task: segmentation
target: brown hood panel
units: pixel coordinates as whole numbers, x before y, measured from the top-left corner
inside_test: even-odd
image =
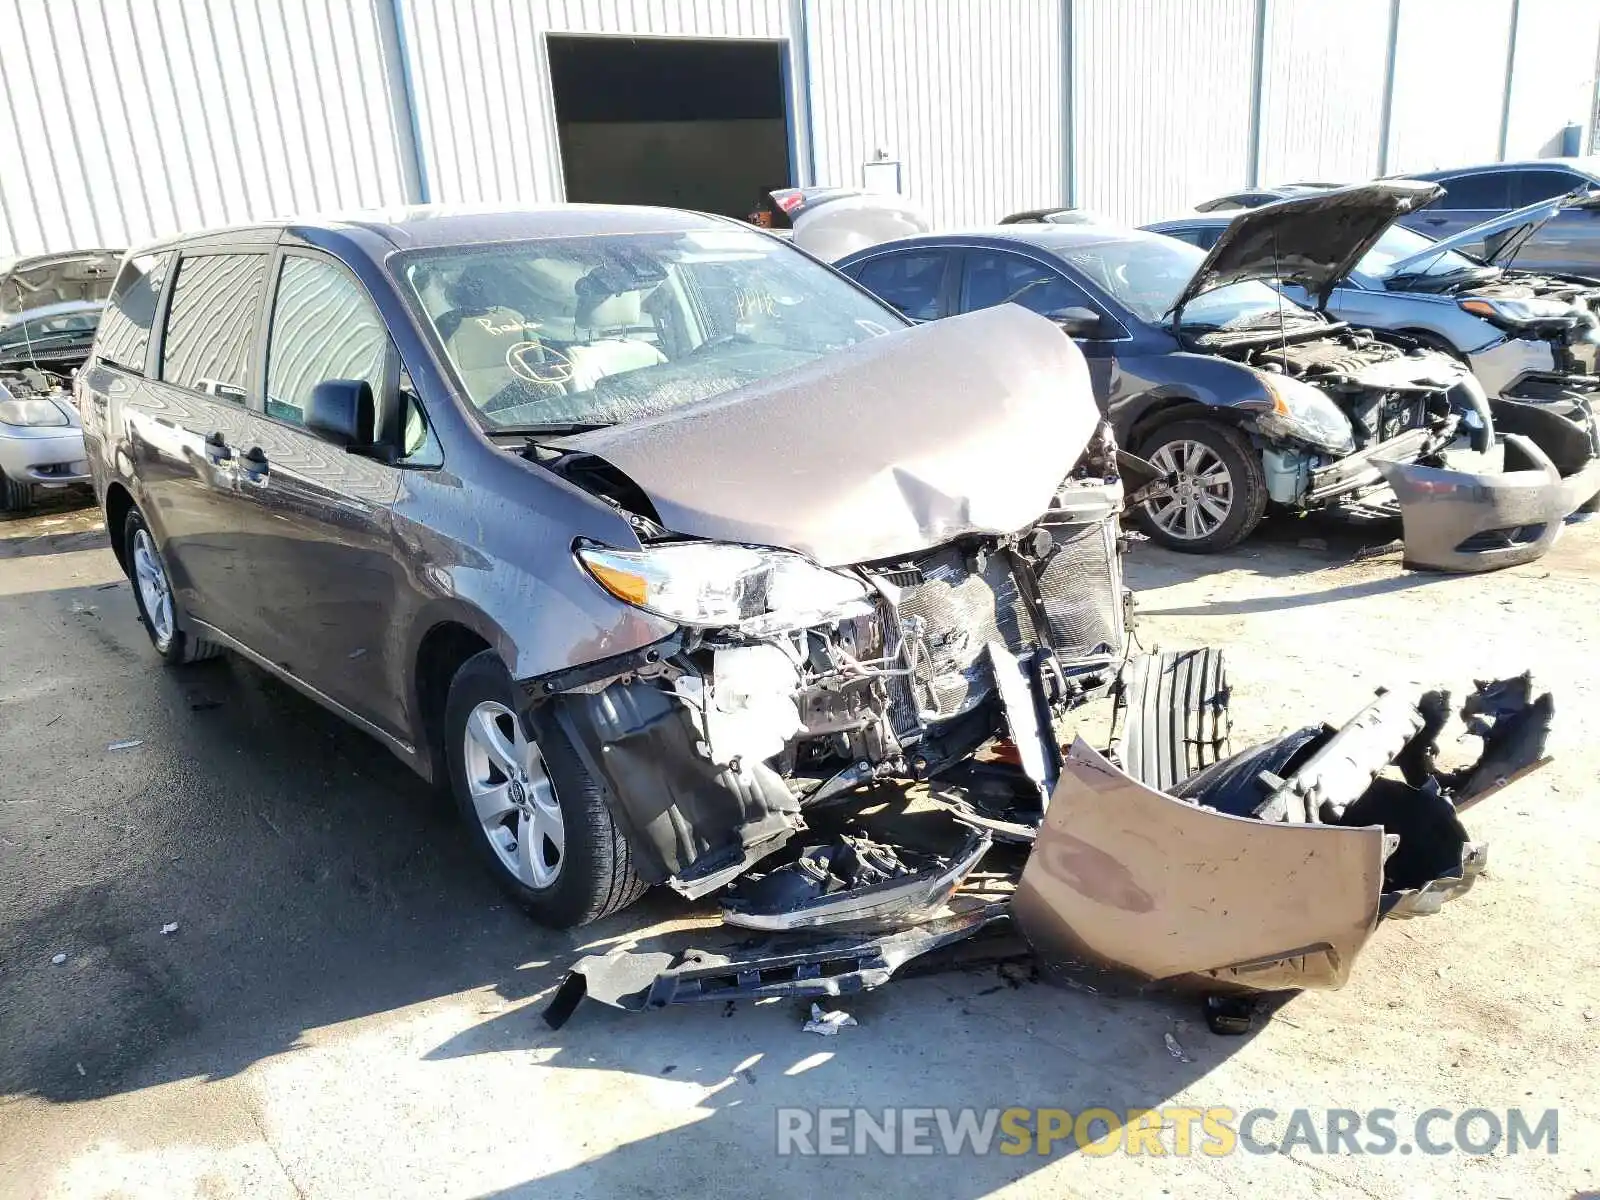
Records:
[[[664,526],[680,534],[793,549],[833,567],[918,553],[964,534],[1006,534],[1022,529],[1041,515],[1101,422],[1082,355],[1053,323],[1017,306],[1007,305],[878,337],[776,377],[653,418],[563,439],[563,446],[600,456],[626,474],[647,494]]]
[[[1083,960],[1127,970],[1152,981],[1220,970],[1223,979],[1258,986],[1339,986],[1377,922],[1383,879],[1384,829],[1255,821],[1198,807],[1145,787],[1080,740],[1071,748],[1014,901],[1014,914],[1030,944],[1046,961]],[[1221,970],[1242,964],[1262,964],[1261,972]]]

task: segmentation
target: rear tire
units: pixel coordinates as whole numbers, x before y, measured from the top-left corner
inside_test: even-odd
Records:
[[[12,479],[0,471],[0,512],[21,512],[33,507],[34,497],[33,485]]]
[[[575,928],[621,910],[642,895],[647,886],[635,873],[629,843],[612,816],[603,791],[558,725],[553,722],[534,739],[528,737],[519,716],[515,685],[499,656],[491,649],[466,660],[452,680],[445,706],[444,740],[451,790],[471,840],[497,882],[539,923],[557,929]]]
[[[1215,553],[1237,545],[1254,530],[1263,517],[1267,502],[1267,486],[1259,452],[1240,430],[1213,420],[1184,418],[1158,428],[1142,442],[1137,453],[1165,471],[1179,470],[1181,493],[1144,502],[1135,511],[1135,521],[1154,540],[1167,548],[1186,553]]]
[[[122,533],[125,561],[141,619],[157,653],[169,666],[178,666],[214,658],[221,653],[222,647],[216,643],[190,634],[182,628],[181,608],[172,592],[165,562],[140,511],[132,507],[125,518]]]

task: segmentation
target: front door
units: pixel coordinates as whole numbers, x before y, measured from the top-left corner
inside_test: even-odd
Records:
[[[405,730],[398,697],[390,697],[384,670],[399,641],[392,626],[397,570],[391,542],[391,507],[400,487],[400,469],[368,453],[353,452],[313,434],[303,423],[312,391],[321,381],[358,379],[368,383],[379,400],[395,394],[396,359],[386,327],[360,283],[336,260],[312,252],[284,251],[276,265],[270,293],[263,394],[243,417],[235,501],[248,536],[252,584],[246,625],[250,647],[359,716],[398,736]]]

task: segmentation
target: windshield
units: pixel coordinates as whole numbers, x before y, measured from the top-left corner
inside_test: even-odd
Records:
[[[1433,239],[1401,226],[1391,226],[1357,265],[1356,271],[1381,280],[1391,278],[1397,263],[1428,250],[1437,244]],[[1407,274],[1443,276],[1481,268],[1485,265],[1456,251],[1443,250],[1436,256],[1425,260]]]
[[[906,323],[839,276],[768,235],[733,229],[538,240],[423,253],[407,258],[403,272],[477,411],[491,428],[562,427],[609,424],[647,417],[753,382],[898,328]]]
[[[1057,253],[1132,312],[1151,324],[1164,321],[1207,254],[1186,243],[1157,234],[1058,249]],[[1182,326],[1238,330],[1268,318],[1276,322],[1280,309],[1288,319],[1316,320],[1316,315],[1284,298],[1271,285],[1251,280],[1219,287],[1201,294],[1184,305]]]

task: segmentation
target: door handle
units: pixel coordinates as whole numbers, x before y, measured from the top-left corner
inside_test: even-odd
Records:
[[[266,455],[259,446],[254,446],[243,454],[240,460],[240,476],[247,481],[258,486],[264,485],[268,482],[269,463]]]
[[[1433,226],[1440,226],[1447,223],[1447,218],[1439,217],[1436,216],[1424,218],[1424,223]]]
[[[233,453],[220,431],[215,431],[205,438],[203,449],[207,461],[214,466],[220,466],[229,462],[233,459]]]

